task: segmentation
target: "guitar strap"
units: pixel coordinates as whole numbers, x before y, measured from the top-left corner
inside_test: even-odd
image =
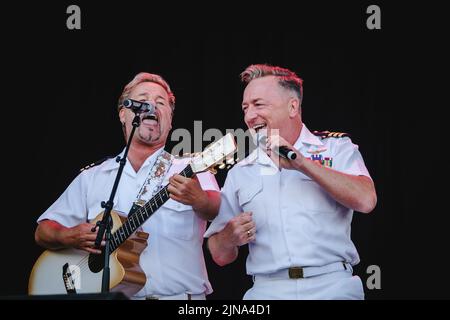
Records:
[[[156,194],[162,187],[162,183],[173,162],[173,156],[169,153],[162,149],[153,165],[150,171],[148,176],[144,182],[138,194],[128,215],[129,216],[142,206]]]

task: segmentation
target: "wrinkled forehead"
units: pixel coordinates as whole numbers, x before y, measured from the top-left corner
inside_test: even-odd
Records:
[[[162,98],[167,101],[169,100],[169,96],[167,92],[162,86],[157,83],[153,82],[143,82],[139,84],[136,87],[131,90],[130,95],[131,96],[135,98],[155,98],[159,97]]]

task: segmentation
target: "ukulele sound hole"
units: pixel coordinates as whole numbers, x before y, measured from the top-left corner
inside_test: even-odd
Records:
[[[89,258],[88,262],[89,268],[91,272],[96,273],[100,272],[104,267],[104,252],[102,249],[102,254],[89,254]]]

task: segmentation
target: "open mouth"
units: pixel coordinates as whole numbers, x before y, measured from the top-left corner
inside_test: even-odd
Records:
[[[158,116],[155,114],[147,114],[143,116],[142,121],[143,124],[154,125],[158,123],[159,121]]]
[[[267,127],[267,124],[265,123],[260,123],[262,124],[257,124],[252,127],[253,130],[255,130],[255,132],[259,132],[258,131]]]

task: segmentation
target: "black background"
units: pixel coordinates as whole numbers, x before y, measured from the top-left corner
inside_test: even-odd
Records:
[[[170,83],[178,101],[172,127],[193,130],[193,120],[203,120],[203,131],[209,128],[230,129],[245,128],[240,105],[243,89],[238,76],[249,64],[266,63],[283,66],[295,71],[304,79],[303,120],[310,129],[350,132],[354,143],[358,144],[377,187],[378,205],[371,215],[355,213],[352,228],[352,236],[362,260],[355,270],[365,283],[369,264],[381,267],[381,290],[366,290],[367,299],[449,298],[448,251],[448,210],[446,206],[447,177],[446,136],[443,112],[449,103],[437,97],[446,93],[446,68],[439,60],[445,55],[439,27],[443,20],[431,17],[442,9],[437,7],[405,4],[396,7],[378,2],[382,11],[382,30],[367,30],[366,25],[368,3],[328,4],[320,1],[316,6],[284,3],[274,4],[257,3],[245,8],[225,3],[156,6],[128,2],[120,4],[75,2],[82,8],[82,30],[71,31],[66,28],[66,7],[73,3],[21,4],[4,11],[2,72],[3,82],[3,200],[4,206],[1,238],[3,246],[1,295],[21,295],[26,293],[28,276],[35,260],[42,251],[34,242],[35,220],[62,192],[82,167],[107,155],[115,155],[122,150],[124,142],[115,107],[123,86],[141,71],[160,74]],[[224,268],[217,267],[205,250],[209,276],[215,290],[209,299],[240,299],[252,282],[245,272],[246,248],[242,248],[238,261]],[[217,174],[218,184],[223,185],[226,172]]]

